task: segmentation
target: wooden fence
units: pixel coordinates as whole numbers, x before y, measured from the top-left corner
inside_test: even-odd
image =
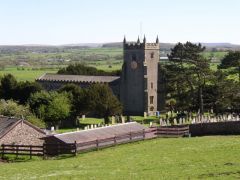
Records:
[[[75,155],[79,152],[83,152],[91,150],[96,150],[107,147],[111,146],[115,146],[119,144],[127,143],[141,140],[154,138],[159,137],[181,137],[185,136],[189,134],[189,126],[170,126],[162,127],[157,127],[149,128],[148,130],[144,130],[126,133],[127,134],[121,134],[110,138],[98,139],[90,141],[77,143],[77,142],[65,144],[64,143],[44,144],[42,146],[22,145],[10,145],[2,144],[0,151],[2,158],[8,154],[13,154],[17,156],[20,155],[26,155],[31,157],[34,156],[43,156],[44,159],[47,156],[54,156],[62,154],[71,154]]]
[[[17,158],[20,155],[25,155],[30,156],[31,159],[33,155],[34,156],[43,156],[44,152],[43,146],[26,145],[16,145],[10,144],[12,145],[8,144],[9,145],[5,144],[2,144],[1,146],[0,153],[1,151],[1,156],[3,159],[4,155],[8,155],[7,154],[9,155],[14,154]]]
[[[159,137],[181,137],[188,136],[189,134],[189,126],[187,125],[179,125],[181,126],[177,125],[179,126],[165,126],[157,127],[156,131],[156,135]]]

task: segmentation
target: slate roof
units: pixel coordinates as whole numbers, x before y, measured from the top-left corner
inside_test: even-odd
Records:
[[[119,79],[121,77],[117,76],[95,76],[77,75],[67,75],[55,74],[47,73],[36,79],[36,81],[42,81],[59,82],[64,82],[81,83],[79,82],[88,83],[109,83]]]
[[[5,135],[18,124],[18,123],[23,122],[36,130],[44,134],[46,134],[46,133],[37,127],[26,121],[25,120],[12,117],[10,117],[0,116],[0,138],[1,138]]]
[[[93,129],[85,130],[74,132],[60,134],[52,135],[56,138],[65,143],[74,143],[75,141],[78,143],[96,140],[97,139],[101,139],[110,138],[119,135],[126,134],[126,133],[142,131],[144,128],[145,130],[145,126],[135,122],[129,122],[131,123],[127,123],[109,126],[105,127],[101,127]],[[49,136],[45,138],[52,137],[50,136]]]
[[[18,121],[20,121],[19,119],[6,117],[0,117],[0,139],[7,131],[8,133],[8,130],[12,128]]]

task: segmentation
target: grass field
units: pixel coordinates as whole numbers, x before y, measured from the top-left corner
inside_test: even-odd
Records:
[[[164,138],[145,141],[128,144],[92,152],[81,154],[76,157],[66,158],[60,158],[56,160],[34,160],[27,162],[0,164],[0,179],[86,179],[171,179],[240,179],[240,156],[239,152],[240,146],[240,140],[239,136],[213,136],[211,137],[181,138],[176,138],[170,139]]]
[[[18,81],[33,81],[37,78],[44,74],[45,73],[56,73],[57,71],[57,69],[40,70],[33,70],[29,68],[28,70],[27,68],[23,70],[18,70],[17,67],[9,67],[5,68],[6,69],[0,71],[0,75],[3,76],[5,74],[11,74],[16,77]]]

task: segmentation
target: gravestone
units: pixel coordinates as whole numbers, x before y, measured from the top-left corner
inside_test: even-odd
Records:
[[[112,124],[115,124],[116,123],[115,116],[112,116]]]
[[[177,125],[177,120],[178,119],[174,118],[174,125]]]
[[[85,115],[82,115],[82,120],[85,120]]]

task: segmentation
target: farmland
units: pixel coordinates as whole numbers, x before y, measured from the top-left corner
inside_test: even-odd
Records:
[[[82,154],[80,154],[76,157],[72,157],[68,158],[60,157],[54,160],[45,160],[37,159],[24,162],[4,164],[0,164],[0,173],[2,179],[29,179],[31,178],[44,179],[128,179],[199,179],[218,178],[225,179],[235,179],[240,178],[239,167],[240,169],[239,157],[240,140],[238,136],[214,136],[210,137],[180,138],[165,139],[167,138],[156,139],[128,144]]]
[[[112,71],[121,69],[122,65],[123,57],[123,52],[122,48],[112,48],[108,47],[102,48],[99,47],[95,48],[71,47],[60,47],[56,48],[50,47],[33,47],[29,49],[22,47],[12,47],[12,49],[3,49],[0,54],[0,75],[8,74],[9,73],[14,75],[18,80],[23,81],[33,81],[38,77],[45,73],[56,73],[60,67],[65,67],[71,63],[81,63],[106,71]],[[227,52],[212,52],[206,51],[203,55],[207,58],[213,58],[216,63],[212,64],[212,69],[217,70],[217,63]],[[161,56],[165,56],[169,51],[161,51]]]

